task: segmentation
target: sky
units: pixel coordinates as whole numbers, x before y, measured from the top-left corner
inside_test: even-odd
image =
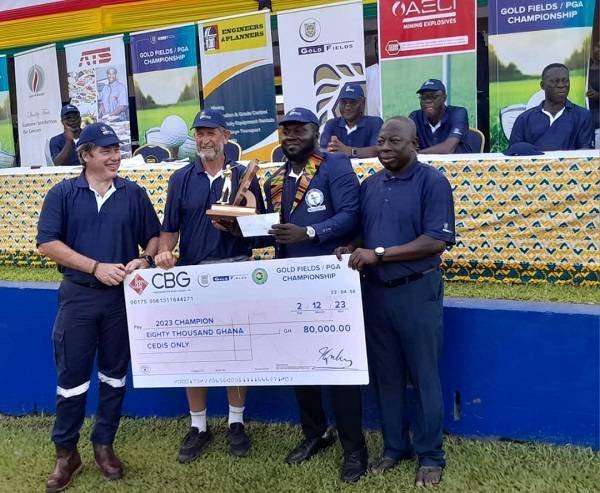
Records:
[[[183,88],[191,82],[193,75],[196,71],[196,66],[154,72],[150,72],[135,74],[135,79],[143,93],[152,97],[157,104],[162,105],[167,105],[176,103]]]
[[[507,65],[511,62],[515,63],[522,73],[528,75],[540,75],[543,68],[550,63],[564,63],[574,50],[581,47],[585,38],[590,32],[590,27],[584,28],[573,28],[561,30],[559,35],[556,30],[550,30],[508,34],[490,37],[490,41],[503,64]]]

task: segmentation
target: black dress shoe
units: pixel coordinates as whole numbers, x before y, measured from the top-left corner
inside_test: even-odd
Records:
[[[191,462],[201,455],[207,446],[212,442],[213,438],[212,433],[208,430],[201,432],[195,427],[191,427],[183,440],[179,450],[178,459],[179,463],[187,463]]]
[[[366,474],[368,463],[368,454],[366,449],[364,448],[349,453],[345,452],[344,455],[344,459],[341,470],[341,481],[352,483],[356,481]]]
[[[305,439],[294,449],[289,453],[285,460],[286,463],[291,464],[297,464],[309,459],[318,452],[332,445],[336,439],[335,434],[332,430],[328,430],[324,436],[310,439]]]
[[[46,493],[57,493],[67,488],[71,483],[74,476],[81,470],[82,464],[80,456],[76,448],[72,450],[66,449],[56,446],[56,459],[55,468],[48,478],[46,485]]]
[[[247,456],[251,447],[251,443],[249,438],[245,431],[244,423],[232,423],[229,427],[227,437],[230,453],[235,456],[240,457]]]

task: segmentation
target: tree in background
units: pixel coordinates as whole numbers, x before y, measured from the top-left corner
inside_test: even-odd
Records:
[[[191,84],[186,84],[179,97],[177,102],[180,103],[190,101],[197,101],[199,98],[199,87],[198,76],[197,72],[195,72],[190,83]]]
[[[134,79],[134,93],[136,104],[139,107],[145,109],[157,108],[159,106],[153,99],[151,95],[146,96],[141,89]]]

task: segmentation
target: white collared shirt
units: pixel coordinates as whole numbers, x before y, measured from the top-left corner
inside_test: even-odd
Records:
[[[113,182],[109,188],[105,193],[104,196],[100,195],[92,186],[89,186],[90,190],[93,192],[96,199],[98,212],[99,212],[102,206],[110,197],[116,190],[116,189]]]
[[[221,169],[214,175],[210,175],[206,170],[204,171],[209,180],[209,188],[211,188],[214,181],[223,176],[223,170]]]
[[[441,126],[441,119],[436,125],[432,125],[429,121],[428,123],[431,129],[432,134],[436,132]]]
[[[300,174],[296,174],[293,170],[291,167],[287,177],[294,178],[296,182],[297,182],[300,177],[302,176],[302,171]]]
[[[550,122],[550,126],[563,114],[566,106],[559,111],[554,115],[547,111],[542,108],[542,113],[543,113],[549,117]]]
[[[355,125],[355,126],[351,128],[346,124],[345,123],[345,128],[347,132],[347,135],[351,134],[354,131],[358,128],[358,125]]]

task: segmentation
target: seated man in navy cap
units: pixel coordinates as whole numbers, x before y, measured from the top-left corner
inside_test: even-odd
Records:
[[[365,158],[377,156],[375,147],[379,131],[383,122],[382,118],[371,116],[365,116],[365,99],[362,87],[358,84],[349,84],[341,92],[337,103],[341,115],[326,122],[320,140],[320,147],[330,152],[341,152],[352,158]]]
[[[545,94],[545,99],[541,104],[522,113],[515,121],[509,141],[509,152],[515,144],[525,142],[533,145],[539,151],[591,149],[594,131],[591,113],[585,108],[575,105],[567,99],[570,88],[569,69],[561,63],[553,63],[544,68],[540,85]]]
[[[53,161],[56,166],[63,165],[75,166],[80,164],[76,149],[76,145],[81,131],[81,117],[78,108],[70,104],[66,104],[61,110],[61,121],[64,128],[64,132],[51,138],[49,145],[50,149],[50,153]]]
[[[446,105],[447,95],[445,85],[438,79],[427,79],[417,92],[419,96],[421,109],[412,112],[409,117],[415,122],[419,146],[418,154],[439,154],[468,153],[475,152],[466,141],[469,127],[467,110],[463,107]]]

